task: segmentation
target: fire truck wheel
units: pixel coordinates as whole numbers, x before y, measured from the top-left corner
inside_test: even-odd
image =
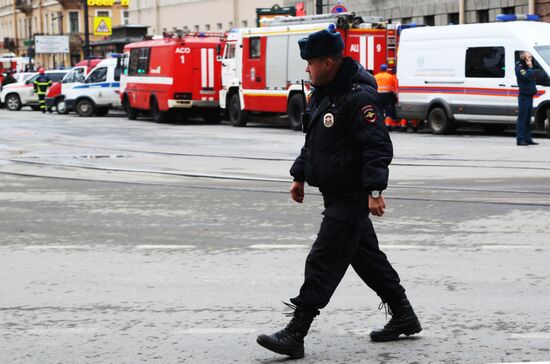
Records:
[[[160,110],[158,106],[157,100],[154,97],[151,101],[150,110],[151,108],[151,113],[155,122],[158,123],[163,123],[167,121],[167,113]]]
[[[428,119],[428,123],[431,129],[434,134],[446,134],[453,131],[454,127],[453,122],[449,118],[446,113],[444,109],[440,107],[436,107],[431,110]]]
[[[229,118],[233,126],[242,127],[246,126],[247,122],[247,113],[241,109],[239,95],[236,93],[231,96],[229,107]]]
[[[18,111],[22,108],[20,97],[16,94],[10,94],[6,97],[5,102],[6,106],[8,110],[13,111]]]
[[[219,124],[221,121],[221,116],[220,109],[218,108],[208,108],[210,109],[206,109],[201,112],[201,115],[203,119],[206,124]]]
[[[127,96],[125,94],[123,102],[124,109],[127,114],[127,118],[130,120],[136,120],[139,115],[139,110],[131,107],[130,101],[129,100]]]
[[[63,115],[68,114],[69,111],[68,110],[65,103],[64,99],[58,99],[56,102],[55,107],[58,114],[62,114]]]
[[[302,130],[302,125],[301,116],[304,111],[303,102],[303,96],[298,93],[294,93],[290,98],[288,102],[288,119],[290,128],[294,130]]]
[[[81,99],[83,100],[78,101],[76,105],[75,109],[79,116],[84,117],[89,117],[93,115],[95,107],[91,100],[85,99]]]

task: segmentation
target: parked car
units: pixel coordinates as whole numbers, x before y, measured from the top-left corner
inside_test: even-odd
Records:
[[[39,110],[38,97],[34,92],[33,82],[39,75],[35,73],[22,83],[16,83],[5,86],[0,93],[0,103],[4,103],[7,109],[13,111],[18,111],[25,106],[29,106],[34,110]],[[54,82],[59,82],[68,72],[68,70],[51,70],[44,73]]]
[[[74,86],[84,82],[86,76],[100,63],[101,59],[92,59],[88,60],[85,60],[78,63],[65,75],[61,81],[55,83],[50,87],[46,96],[46,106],[51,109],[55,108],[59,114],[66,114],[73,109],[71,109],[66,107],[65,98],[65,93]]]
[[[102,60],[88,75],[82,84],[76,85],[67,91],[65,95],[65,103],[66,107],[74,109],[80,116],[87,117],[94,114],[98,116],[106,115],[111,108],[117,108],[121,107],[121,102],[119,94],[120,88],[120,77],[123,70],[123,66],[120,58],[112,58],[110,59]]]

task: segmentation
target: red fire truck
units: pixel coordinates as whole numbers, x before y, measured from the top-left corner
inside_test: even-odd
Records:
[[[204,120],[209,123],[217,123],[221,120],[218,98],[219,91],[221,87],[221,56],[225,42],[224,33],[196,33],[183,36],[168,36],[161,39],[141,41],[125,46],[124,51],[128,58],[127,74],[121,81],[126,84],[121,94],[121,100],[127,112],[129,119],[134,120],[142,112],[150,112],[157,123],[165,122],[171,113],[177,113],[184,117],[195,111],[200,113]]]
[[[227,111],[231,122],[236,126],[245,126],[250,114],[281,114],[288,113],[289,126],[298,131],[301,127],[301,114],[303,110],[303,93],[300,81],[304,80],[307,89],[309,89],[309,75],[305,72],[306,64],[300,57],[298,40],[316,31],[332,27],[341,33],[345,43],[344,55],[352,57],[367,69],[375,73],[380,71],[381,64],[387,63],[389,69],[393,70],[396,62],[397,24],[389,24],[380,18],[366,18],[356,17],[352,12],[309,16],[276,18],[267,26],[259,28],[242,28],[231,31],[228,35],[222,63],[222,82],[223,88],[220,92],[220,106]]]

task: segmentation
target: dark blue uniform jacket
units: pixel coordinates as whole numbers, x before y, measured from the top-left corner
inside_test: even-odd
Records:
[[[306,111],[309,115],[310,123],[307,131],[305,144],[291,168],[290,173],[296,181],[306,181],[309,185],[318,187],[323,194],[338,194],[363,189],[368,191],[383,190],[387,187],[389,172],[388,168],[393,156],[392,144],[384,123],[375,78],[360,65],[347,56],[332,84],[314,90]]]
[[[535,95],[537,92],[535,78],[533,69],[528,67],[522,62],[518,61],[516,65],[515,71],[517,79],[519,90],[519,95],[530,96]]]

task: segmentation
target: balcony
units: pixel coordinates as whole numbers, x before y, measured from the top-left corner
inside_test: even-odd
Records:
[[[82,8],[83,6],[83,1],[81,0],[57,0],[57,1],[63,8],[68,9],[75,9]]]
[[[33,8],[32,0],[16,0],[16,9],[19,10],[27,15],[31,13]]]

